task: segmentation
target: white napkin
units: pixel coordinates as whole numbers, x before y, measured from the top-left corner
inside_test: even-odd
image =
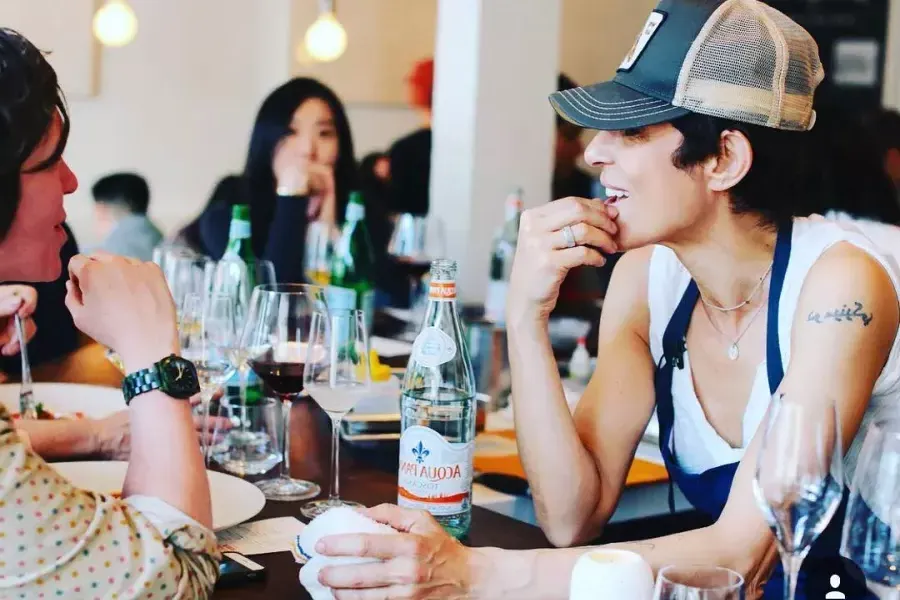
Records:
[[[329,510],[310,522],[297,537],[291,550],[297,562],[306,564],[300,570],[299,580],[314,600],[333,600],[331,589],[324,586],[318,581],[319,570],[327,566],[359,564],[377,562],[377,559],[350,557],[328,557],[318,554],[314,547],[321,538],[332,535],[353,533],[386,534],[397,533],[394,529],[386,525],[378,523],[350,508],[338,507]]]

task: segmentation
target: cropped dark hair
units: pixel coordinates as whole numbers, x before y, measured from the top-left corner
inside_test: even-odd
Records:
[[[21,198],[20,179],[23,165],[45,136],[56,113],[60,113],[62,126],[56,148],[47,159],[31,168],[29,172],[36,172],[51,167],[61,158],[67,142],[69,133],[69,120],[64,97],[58,83],[57,75],[40,50],[19,33],[7,28],[0,28],[0,239],[4,238],[11,228]]]
[[[350,192],[356,185],[356,165],[353,143],[348,119],[343,104],[332,90],[315,79],[307,78],[294,78],[274,90],[264,101],[259,110],[253,127],[244,174],[243,202],[250,205],[254,249],[261,253],[265,246],[265,236],[273,217],[276,199],[276,182],[272,167],[275,148],[281,139],[291,134],[291,122],[296,109],[307,100],[314,98],[324,101],[331,109],[338,140],[338,155],[334,170],[337,218],[342,221]]]
[[[110,204],[120,207],[133,214],[146,214],[149,205],[150,191],[146,180],[140,175],[133,173],[114,173],[98,180],[92,187],[92,195],[97,203]]]
[[[732,209],[737,214],[758,214],[762,224],[775,227],[796,217],[810,214],[814,201],[809,185],[815,178],[816,162],[809,152],[810,133],[780,130],[694,113],[672,120],[671,124],[685,137],[683,143],[673,156],[674,166],[686,170],[699,165],[706,160],[718,155],[721,149],[721,134],[728,130],[741,132],[748,138],[753,150],[752,166],[742,180],[731,189]]]

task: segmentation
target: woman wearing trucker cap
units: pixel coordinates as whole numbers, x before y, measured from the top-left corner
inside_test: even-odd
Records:
[[[745,575],[748,597],[780,598],[783,581],[772,534],[754,500],[751,484],[761,438],[757,431],[775,391],[809,402],[838,403],[849,479],[868,420],[899,411],[898,276],[867,238],[830,221],[802,218],[810,205],[804,186],[816,165],[806,164],[806,132],[814,126],[813,95],[823,76],[816,45],[805,29],[757,0],[661,0],[612,81],[552,94],[551,103],[566,120],[598,132],[584,154],[588,163],[603,168],[602,182],[612,197],[606,202],[569,197],[523,214],[508,309],[515,417],[519,445],[542,527],[555,545],[567,546],[595,540],[614,511],[638,443],[655,408],[659,414],[662,452],[671,478],[695,507],[711,516],[713,526],[619,547],[639,552],[655,570],[667,564],[722,565]],[[324,539],[321,548],[326,554],[359,554],[383,558],[386,562],[322,571],[322,582],[339,590],[337,598],[465,597],[566,598],[569,573],[582,550],[510,551],[466,548],[448,539],[427,515],[379,506],[369,514],[410,534],[405,536],[349,536]],[[614,251],[628,251],[614,270],[600,325],[598,367],[573,416],[567,407],[548,336],[547,319],[566,271],[581,264],[599,265]],[[810,557],[837,557],[843,506],[813,547]],[[857,303],[866,319],[811,321],[806,316]]]

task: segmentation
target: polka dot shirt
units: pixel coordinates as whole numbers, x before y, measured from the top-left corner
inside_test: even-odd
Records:
[[[12,600],[70,598],[87,599],[195,599],[208,597],[217,578],[219,556],[215,536],[211,531],[159,499],[136,496],[123,501],[102,494],[76,489],[29,449],[13,428],[9,415],[0,404],[0,598]]]

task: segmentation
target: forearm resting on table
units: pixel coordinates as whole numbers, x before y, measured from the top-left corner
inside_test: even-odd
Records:
[[[628,550],[641,555],[650,565],[655,575],[663,567],[669,565],[712,565],[726,567],[742,574],[747,582],[747,599],[758,597],[777,557],[772,547],[757,551],[737,543],[723,531],[716,531],[717,525],[648,540],[580,548],[513,551],[490,548],[475,549],[486,572],[490,574],[472,597],[482,600],[514,597],[518,600],[564,600],[568,599],[571,574],[577,560],[584,554],[593,550],[612,549]]]
[[[518,447],[522,463],[531,487],[538,519],[547,536],[556,546],[567,546],[585,536],[584,528],[596,511],[600,492],[599,476],[592,458],[581,442],[565,397],[546,326],[510,330],[509,346],[513,386],[512,394]]]
[[[212,527],[211,507],[207,476],[191,414],[189,401],[175,399],[159,391],[152,391],[133,398],[130,406],[131,454],[124,492],[124,496],[143,495],[156,497],[181,511],[206,527]]]

